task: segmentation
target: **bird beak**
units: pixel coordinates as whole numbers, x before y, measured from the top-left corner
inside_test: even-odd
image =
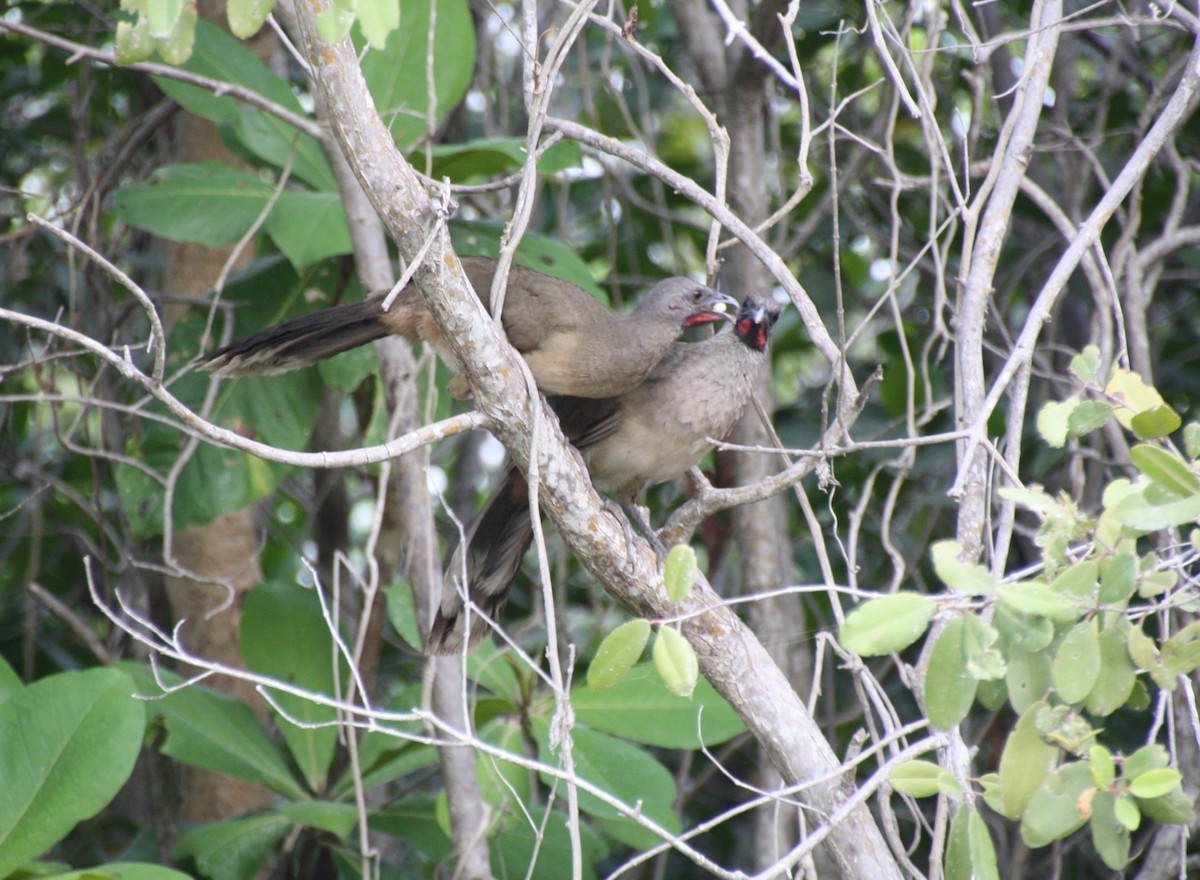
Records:
[[[713,291],[701,304],[703,310],[686,321],[684,326],[692,326],[726,320],[733,324],[739,305],[736,299]]]

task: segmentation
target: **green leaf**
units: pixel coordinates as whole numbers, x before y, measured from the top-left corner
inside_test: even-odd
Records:
[[[146,14],[151,34],[156,38],[168,38],[176,25],[184,6],[183,0],[148,0],[145,4]]]
[[[1099,632],[1100,673],[1092,690],[1086,698],[1085,707],[1090,714],[1097,717],[1105,717],[1125,705],[1133,691],[1136,680],[1136,673],[1127,650],[1129,624],[1124,617],[1118,617]]]
[[[1114,414],[1112,405],[1104,401],[1081,401],[1070,412],[1068,416],[1068,433],[1071,438],[1081,437],[1104,426]]]
[[[1168,436],[1179,428],[1182,423],[1182,418],[1171,408],[1164,404],[1146,411],[1138,413],[1131,418],[1130,427],[1138,438],[1149,440],[1160,439]]]
[[[1137,801],[1141,814],[1154,822],[1161,824],[1189,824],[1194,817],[1195,805],[1193,799],[1180,788],[1176,788],[1164,796],[1157,798]]]
[[[274,5],[274,0],[226,0],[226,16],[232,34],[241,39],[246,39],[255,35],[262,26]]]
[[[328,257],[352,253],[349,230],[340,196],[335,192],[306,193],[285,190],[280,196],[267,220],[266,229],[275,243],[298,271]]]
[[[840,630],[838,639],[846,649],[864,657],[883,655],[904,649],[917,640],[926,630],[938,607],[932,599],[912,592],[899,592],[894,594],[870,600],[857,608],[847,617]]]
[[[1080,403],[1076,397],[1063,402],[1049,401],[1039,410],[1036,421],[1038,431],[1047,444],[1053,448],[1062,448],[1065,444],[1068,434],[1069,420],[1071,412]]]
[[[978,682],[968,671],[964,660],[963,639],[968,625],[966,617],[960,617],[951,621],[944,627],[931,652],[925,678],[924,695],[926,710],[931,725],[937,730],[948,730],[958,725],[966,716],[974,699]]]
[[[1016,712],[1023,713],[1031,706],[1045,695],[1051,686],[1051,659],[1046,651],[1031,652],[1016,646],[1011,646],[1007,656],[1008,662],[1005,682],[1010,702]]]
[[[1083,826],[1088,817],[1082,808],[1085,793],[1095,788],[1092,766],[1083,762],[1074,762],[1060,767],[1045,780],[1033,793],[1023,813],[1020,829],[1022,839],[1027,846],[1037,848],[1067,837]]]
[[[65,873],[59,873],[42,861],[32,865],[25,865],[21,874],[22,880],[33,880],[43,873],[38,868],[46,868],[45,873],[53,875],[52,880],[194,880],[190,875],[157,864],[128,862],[105,862],[102,866]],[[29,872],[27,877],[24,872]]]
[[[996,588],[996,580],[988,570],[976,563],[963,561],[961,544],[956,541],[947,540],[934,543],[931,548],[931,555],[936,574],[947,587],[962,593],[975,596],[994,595]]]
[[[1183,433],[1184,445],[1188,459],[1195,460],[1200,457],[1200,423],[1194,421],[1188,423],[1184,428]]]
[[[1136,585],[1138,562],[1136,554],[1126,550],[1107,560],[1101,578],[1099,597],[1101,603],[1109,605],[1121,605],[1129,599]]]
[[[357,5],[357,0],[330,0],[329,6],[317,14],[317,27],[318,33],[322,40],[332,43],[338,42],[346,37],[356,18],[355,9]]]
[[[156,42],[150,31],[148,20],[144,16],[140,16],[136,22],[122,21],[117,22],[115,57],[118,65],[130,65],[148,60],[153,54]]]
[[[1160,447],[1147,444],[1139,444],[1130,449],[1130,459],[1140,472],[1154,482],[1170,492],[1182,497],[1187,497],[1200,493],[1200,479],[1179,456]]]
[[[999,601],[1015,613],[1043,617],[1058,622],[1070,622],[1076,620],[1083,614],[1084,610],[1077,602],[1068,597],[1058,594],[1049,587],[1038,583],[1025,583],[999,586],[997,592]]]
[[[922,760],[909,760],[896,765],[889,771],[888,778],[890,784],[897,792],[915,797],[929,797],[939,793],[938,780],[943,770],[935,763]]]
[[[1177,500],[1154,500],[1147,491],[1154,485],[1141,484],[1134,487],[1134,491],[1123,496],[1113,509],[1119,520],[1128,528],[1146,533],[1194,522],[1200,517],[1200,494]],[[1173,493],[1169,498],[1174,499]]]
[[[1141,813],[1134,798],[1127,793],[1122,793],[1115,798],[1114,807],[1114,816],[1118,822],[1131,832],[1136,831],[1141,824]]]
[[[544,236],[528,233],[523,236],[514,262],[573,283],[587,291],[605,304],[610,303],[607,294],[596,282],[587,264],[573,251],[561,242]],[[506,225],[496,221],[467,221],[455,220],[449,224],[455,252],[461,256],[473,255],[494,257],[498,254]],[[482,296],[486,296],[486,292],[476,291]]]
[[[381,50],[385,48],[388,36],[400,26],[401,12],[399,0],[372,0],[372,2],[360,3],[357,7],[358,19],[363,35],[374,50]]]
[[[240,143],[255,156],[281,170],[286,166],[290,157],[292,180],[298,178],[318,191],[337,194],[337,184],[328,157],[319,141],[307,134],[299,131],[284,120],[255,107],[242,106],[237,108],[233,117],[232,132]]]
[[[410,647],[417,651],[423,651],[423,645],[417,622],[412,588],[408,583],[396,582],[384,587],[389,619],[394,629]]]
[[[676,834],[682,825],[675,811],[677,792],[673,775],[664,765],[646,750],[619,738],[581,726],[576,726],[571,733],[576,774],[631,806],[641,805],[641,813]],[[580,810],[598,818],[616,820],[608,829],[616,831],[622,841],[632,846],[649,847],[661,841],[656,835],[641,828],[631,819],[622,817],[618,810],[587,791],[580,790],[578,796]],[[533,726],[540,761],[553,765],[558,762],[549,747],[549,721],[538,717]],[[547,785],[552,781],[549,776],[542,775]]]
[[[298,586],[267,581],[254,588],[245,597],[241,622],[241,652],[249,670],[322,695],[332,696],[336,693],[334,644],[315,592]],[[272,699],[283,712],[275,712],[276,724],[311,791],[324,791],[327,772],[332,762],[338,735],[336,709],[289,693],[271,690]],[[344,671],[344,663],[337,662],[335,667]]]
[[[1167,768],[1146,771],[1130,781],[1129,790],[1136,798],[1151,799],[1164,796],[1181,784],[1183,776],[1176,770]]]
[[[1037,730],[1037,714],[1049,706],[1043,701],[1038,701],[1029,706],[1022,714],[1006,743],[1000,760],[999,778],[1002,789],[1002,814],[1012,819],[1020,818],[1033,795],[1051,773],[1057,760],[1058,750],[1044,741]]]
[[[1200,665],[1200,621],[1196,621],[1178,632],[1162,645],[1161,656],[1164,674],[1173,678],[1177,676],[1189,674]]]
[[[520,170],[527,162],[526,140],[522,138],[495,137],[474,139],[460,144],[438,144],[431,148],[433,163],[430,176],[438,181],[448,177],[455,183],[469,183]],[[538,163],[539,174],[545,175],[582,166],[582,152],[578,142],[560,141],[541,154]]]
[[[149,667],[128,663],[120,666],[134,678],[139,693],[152,697],[146,704],[148,714],[163,719],[168,735],[161,749],[164,753],[192,766],[264,785],[292,799],[301,800],[306,795],[292,776],[286,764],[247,705],[241,701],[196,685],[191,685],[164,696]],[[159,669],[158,675],[168,687],[179,687],[183,680],[177,675]]]
[[[131,225],[172,241],[198,244],[210,247],[223,247],[236,243],[260,215],[272,192],[272,186],[250,172],[217,162],[161,166],[147,183],[131,183],[117,191],[113,207],[119,216]]]
[[[298,824],[330,833],[340,840],[345,842],[357,824],[358,818],[358,809],[352,804],[313,800],[285,803],[279,806],[280,813]]]
[[[1059,646],[1051,666],[1052,679],[1061,699],[1068,703],[1078,703],[1084,700],[1096,684],[1101,668],[1098,625],[1095,617],[1081,622],[1068,631]]]
[[[548,818],[545,807],[527,806],[520,820],[510,822],[497,837],[489,839],[492,874],[496,877],[536,880],[562,880],[563,868],[572,864],[573,843],[565,812],[553,810]],[[587,823],[580,823],[579,834],[582,852],[582,880],[593,880],[596,875],[592,866],[606,854],[607,848],[597,833]]]
[[[1133,417],[1137,414],[1149,411],[1164,405],[1164,401],[1158,391],[1144,382],[1138,373],[1115,368],[1105,391],[1115,404],[1114,414],[1121,425],[1127,429],[1131,429]]]
[[[0,847],[0,877],[5,877],[61,840],[78,823],[99,813],[130,776],[141,747],[145,721],[144,705],[132,696],[133,684],[128,676],[115,669],[94,669],[46,677],[13,694],[0,705]]]
[[[0,704],[2,704],[11,697],[23,690],[23,686],[19,677],[4,658],[0,655]]]
[[[1089,385],[1095,384],[1099,381],[1100,361],[1100,355],[1099,348],[1094,345],[1087,345],[1081,353],[1072,358],[1070,365],[1070,371],[1083,383]]]
[[[699,676],[698,661],[692,645],[672,626],[663,626],[659,630],[652,652],[655,667],[669,690],[678,696],[687,698],[691,696]]]
[[[1098,579],[1098,563],[1091,559],[1085,559],[1069,567],[1055,578],[1049,588],[1057,593],[1076,599],[1085,600],[1089,602],[1094,601]]]
[[[680,544],[670,549],[664,568],[664,586],[668,597],[674,604],[682,601],[690,592],[694,585],[698,569],[695,551],[690,545]]]
[[[583,686],[572,689],[571,701],[577,720],[592,727],[646,744],[666,748],[694,749],[699,747],[702,735],[705,746],[717,745],[744,731],[745,726],[729,704],[714,691],[705,678],[701,677],[690,700],[671,695],[649,663],[635,668],[621,683],[599,693]]]
[[[252,817],[203,825],[183,835],[176,844],[176,853],[193,857],[204,876],[226,880],[252,880],[264,866],[269,855],[292,827],[292,820],[280,814],[265,814]]]
[[[466,0],[441,0],[437,3],[432,52],[432,70],[428,70],[429,56],[430,4],[424,0],[403,0],[400,13],[404,25],[388,34],[383,49],[367,52],[359,65],[379,113],[401,150],[406,150],[426,133],[431,133],[464,96],[474,73],[474,25]],[[430,120],[426,119],[430,97],[430,74],[436,102],[436,111]],[[414,163],[423,168],[420,160]]]
[[[1130,839],[1130,830],[1118,820],[1115,814],[1115,800],[1107,790],[1098,790],[1092,801],[1092,815],[1090,824],[1093,844],[1106,866],[1115,871],[1122,871],[1129,861]]]
[[[625,678],[633,668],[642,654],[649,638],[651,627],[647,620],[638,618],[620,625],[607,635],[600,645],[587,673],[587,684],[592,689],[598,691],[613,687]]]
[[[945,880],[1000,880],[994,847],[985,823],[977,809],[964,802],[957,809],[952,819],[945,859]]]
[[[166,36],[157,40],[156,47],[159,53],[168,64],[179,65],[185,62],[191,54],[194,46],[198,14],[195,4],[189,3],[183,6],[170,33]]]
[[[1123,774],[1126,779],[1131,779],[1169,766],[1170,756],[1163,746],[1155,743],[1142,747],[1126,758],[1123,767]]]
[[[1099,744],[1092,746],[1089,750],[1089,762],[1093,780],[1097,786],[1106,787],[1116,779],[1116,765],[1111,751]]]

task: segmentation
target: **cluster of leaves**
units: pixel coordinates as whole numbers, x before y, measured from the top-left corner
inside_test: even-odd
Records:
[[[355,772],[337,753],[337,710],[318,696],[335,694],[334,643],[317,594],[284,584],[264,583],[248,594],[241,626],[241,647],[250,672],[288,684],[287,690],[269,690],[275,738],[243,702],[147,666],[124,662],[114,669],[59,674],[23,689],[9,667],[0,663],[0,731],[6,744],[0,764],[4,808],[0,812],[0,876],[8,876],[106,805],[129,776],[145,735],[162,736],[162,752],[185,764],[267,787],[277,798],[265,812],[190,828],[177,842],[175,857],[191,860],[202,875],[230,880],[257,876],[285,836],[299,829],[319,842],[348,876],[357,876]],[[733,710],[702,680],[690,701],[668,692],[647,666],[601,693],[582,686],[573,692],[573,753],[578,777],[625,804],[624,812],[586,789],[580,793],[580,809],[593,820],[582,834],[589,867],[618,843],[649,848],[660,839],[630,816],[635,812],[674,834],[680,830],[673,775],[646,747],[691,748],[722,743],[745,729]],[[486,648],[472,655],[468,675],[483,693],[475,705],[477,735],[488,749],[477,758],[481,792],[493,811],[488,843],[497,875],[534,869],[532,878],[556,878],[571,855],[565,821],[544,822],[546,791],[556,780],[532,769],[535,758],[548,768],[556,764],[551,744],[553,701],[537,690],[533,674]],[[401,688],[362,735],[357,749],[360,785],[372,788],[411,778],[437,762],[437,753],[412,711],[421,704],[420,686]],[[403,842],[426,871],[452,853],[445,791],[402,795],[368,812],[369,828]],[[393,620],[401,632],[412,632],[411,602],[391,601]],[[143,863],[132,876],[147,880],[175,880],[179,873]],[[529,822],[531,810],[534,825],[545,829],[540,844]],[[155,855],[142,849],[131,854],[149,862]],[[131,692],[150,699],[131,701]]]
[[[1200,609],[1195,586],[1178,582],[1186,558],[1200,552],[1200,529],[1192,528],[1189,545],[1166,558],[1138,543],[1146,535],[1195,523],[1200,519],[1200,424],[1190,423],[1183,432],[1187,457],[1166,443],[1166,435],[1180,427],[1181,419],[1137,374],[1118,368],[1101,384],[1098,351],[1090,348],[1071,362],[1083,390],[1069,401],[1048,403],[1039,414],[1038,426],[1047,443],[1056,446],[1100,428],[1113,418],[1143,441],[1130,451],[1138,479],[1117,478],[1107,485],[1098,517],[1086,518],[1069,498],[1048,496],[1041,488],[1004,489],[1002,495],[1039,516],[1040,573],[998,581],[989,570],[961,558],[961,546],[948,540],[931,548],[934,570],[949,592],[937,599],[905,591],[867,602],[848,617],[839,635],[843,646],[863,656],[886,654],[912,645],[941,611],[944,623],[931,631],[922,690],[931,726],[946,731],[962,723],[976,700],[991,711],[1008,705],[1019,717],[1004,746],[998,771],[978,779],[983,799],[996,813],[1019,822],[1023,841],[1031,847],[1045,846],[1088,825],[1096,851],[1112,870],[1128,865],[1131,835],[1145,818],[1161,823],[1187,823],[1194,805],[1181,788],[1181,773],[1168,767],[1168,752],[1153,743],[1124,756],[1100,744],[1101,721],[1124,707],[1140,712],[1150,705],[1151,693],[1143,672],[1160,691],[1174,691],[1178,678],[1200,667],[1200,621],[1173,633],[1145,631],[1159,609]],[[943,794],[960,801],[945,858],[949,877],[965,867],[983,876],[998,876],[994,851],[972,797],[965,797],[963,781],[931,762],[913,761],[897,766],[890,779],[897,791],[918,797]]]

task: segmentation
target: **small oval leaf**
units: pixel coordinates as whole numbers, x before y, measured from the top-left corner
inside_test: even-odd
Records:
[[[674,627],[664,626],[659,631],[652,652],[655,666],[664,683],[671,692],[681,697],[690,697],[698,680],[698,660],[690,643]]]
[[[695,583],[698,568],[695,551],[690,545],[680,544],[670,549],[664,568],[664,584],[666,592],[672,602],[680,602],[689,594]]]
[[[915,797],[929,797],[939,793],[939,780],[942,770],[936,763],[922,760],[909,760],[901,763],[893,767],[888,775],[889,783],[897,792]]]
[[[883,655],[904,649],[917,640],[926,629],[937,609],[936,603],[927,597],[909,592],[900,592],[866,602],[847,617],[839,633],[839,640],[846,649],[865,657]]]
[[[1168,768],[1146,771],[1131,781],[1129,790],[1135,797],[1149,799],[1164,796],[1181,784],[1182,776],[1179,771]]]
[[[1183,498],[1200,493],[1200,479],[1179,456],[1160,447],[1147,444],[1139,444],[1130,449],[1130,459],[1140,472],[1155,483]]]
[[[1060,697],[1067,703],[1078,703],[1085,699],[1095,685],[1099,676],[1101,665],[1097,620],[1093,618],[1075,625],[1065,636],[1059,646],[1051,666],[1052,679]]]
[[[587,685],[596,692],[612,687],[622,681],[642,655],[650,634],[650,623],[644,619],[634,619],[618,626],[604,638],[587,672]]]

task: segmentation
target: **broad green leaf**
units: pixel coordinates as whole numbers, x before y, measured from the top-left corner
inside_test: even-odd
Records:
[[[730,706],[712,688],[702,676],[690,700],[675,696],[668,691],[649,663],[637,667],[621,682],[608,690],[596,692],[584,686],[573,688],[571,698],[577,720],[592,727],[646,744],[666,748],[696,749],[700,743],[699,735],[708,746],[724,742],[745,730],[745,726]]]
[[[1078,703],[1084,700],[1094,687],[1101,670],[1101,662],[1097,618],[1080,622],[1069,630],[1058,647],[1051,668],[1052,679],[1061,699],[1069,703]]]
[[[320,192],[337,193],[337,184],[328,157],[320,143],[308,134],[298,131],[285,121],[256,107],[240,106],[233,119],[232,130],[239,143],[257,157],[281,170],[290,162],[292,180],[298,178]]]
[[[1038,652],[1050,645],[1054,637],[1054,625],[1048,618],[1021,614],[1001,604],[997,604],[993,621],[996,629],[1000,634],[1004,644],[1021,648],[1031,652]]]
[[[255,35],[260,29],[274,6],[274,0],[226,0],[226,16],[232,34],[241,39],[246,39]]]
[[[1098,563],[1091,559],[1085,559],[1069,567],[1057,576],[1050,585],[1050,589],[1060,594],[1077,599],[1094,601],[1098,579]]]
[[[1107,560],[1101,579],[1099,598],[1102,603],[1109,605],[1119,605],[1125,603],[1132,594],[1136,584],[1138,561],[1135,552],[1124,551]]]
[[[1047,651],[1030,652],[1015,646],[1008,651],[1008,663],[1005,681],[1009,699],[1015,711],[1022,713],[1045,695],[1051,686],[1051,661]]]
[[[1058,622],[1070,622],[1079,618],[1084,610],[1077,602],[1068,597],[1055,592],[1051,588],[1039,583],[1025,583],[1012,585],[1002,585],[998,587],[997,594],[1000,602],[1016,613],[1043,617]]]
[[[3,704],[7,699],[20,692],[23,688],[20,678],[5,659],[0,655],[0,704]]]
[[[528,814],[509,822],[501,834],[488,840],[493,876],[504,878],[526,878],[530,880],[562,880],[564,867],[572,864],[573,846],[565,813],[555,809],[548,818],[544,807],[529,805],[524,812]],[[593,880],[597,876],[593,866],[607,853],[606,845],[595,831],[586,823],[580,823],[579,833],[582,855],[581,880]]]
[[[321,695],[332,697],[337,693],[334,668],[345,670],[344,663],[335,661],[333,642],[315,591],[293,585],[265,581],[245,596],[240,631],[242,656],[250,670]],[[323,791],[337,741],[337,710],[289,693],[271,690],[272,699],[283,712],[276,712],[276,724],[312,792]]]
[[[357,7],[358,19],[363,35],[371,47],[377,51],[385,48],[388,36],[400,26],[401,20],[400,0],[371,0],[371,2],[359,3]]]
[[[1136,797],[1143,799],[1152,799],[1166,795],[1182,783],[1182,776],[1179,771],[1167,768],[1148,771],[1130,780],[1129,791]]]
[[[493,823],[503,815],[519,809],[519,804],[529,803],[531,796],[531,779],[529,771],[513,761],[501,759],[494,755],[480,753],[477,757],[476,767],[480,796],[493,812]],[[514,716],[506,715],[497,717],[480,728],[480,737],[508,754],[522,755],[526,746],[526,732]],[[534,727],[548,727],[549,721],[543,714],[534,718]],[[449,834],[451,828],[448,813],[445,829]],[[579,728],[572,728],[572,738]]]
[[[1164,400],[1155,388],[1146,384],[1138,373],[1116,368],[1105,390],[1107,394],[1117,405],[1114,409],[1114,414],[1121,425],[1127,429],[1131,429],[1133,418],[1136,414],[1152,410],[1164,404]]]
[[[935,729],[948,730],[960,723],[966,716],[974,699],[978,681],[967,671],[963,648],[963,637],[968,625],[966,617],[957,617],[944,627],[931,652],[925,678],[924,695],[926,710],[930,723]]]
[[[1189,674],[1200,665],[1200,621],[1196,621],[1178,632],[1164,643],[1161,650],[1161,657],[1165,675],[1174,677]]]
[[[1131,418],[1130,427],[1138,438],[1147,440],[1160,439],[1168,436],[1179,428],[1182,423],[1181,417],[1170,407],[1164,404],[1142,412],[1138,413]]]
[[[1087,762],[1073,762],[1057,769],[1034,791],[1023,813],[1020,829],[1022,840],[1030,847],[1040,847],[1064,838],[1081,828],[1088,818],[1082,806],[1088,802],[1084,795],[1094,789],[1093,771]]]
[[[1161,824],[1189,824],[1194,818],[1195,805],[1193,799],[1180,788],[1175,788],[1166,795],[1152,799],[1138,801],[1138,806],[1142,815],[1154,822]]]
[[[1169,495],[1167,499],[1155,501],[1147,491],[1153,487],[1142,484],[1121,498],[1113,510],[1120,521],[1128,528],[1142,532],[1150,532],[1194,522],[1200,517],[1200,495],[1174,500],[1175,495]]]
[[[433,164],[430,176],[438,181],[448,176],[453,183],[468,183],[520,170],[528,160],[525,138],[477,138],[458,144],[439,144],[432,147]],[[550,174],[570,168],[579,167],[582,163],[582,151],[576,142],[560,141],[541,154],[538,163],[539,174]]]
[[[937,604],[930,598],[909,592],[900,592],[870,600],[848,615],[839,632],[839,640],[846,649],[862,656],[879,656],[904,649],[917,640],[926,630],[930,621],[937,610]]]
[[[1099,348],[1094,345],[1087,345],[1081,353],[1072,358],[1070,365],[1070,371],[1083,383],[1089,385],[1095,384],[1099,381],[1100,361],[1100,355]]]
[[[1118,617],[1099,632],[1100,673],[1092,690],[1086,698],[1085,707],[1094,717],[1105,717],[1127,703],[1133,690],[1136,680],[1136,672],[1127,650],[1129,624],[1124,617]]]
[[[698,570],[696,555],[691,545],[681,544],[671,548],[664,566],[664,585],[668,598],[674,603],[682,601],[691,591],[694,585]]]
[[[514,262],[574,283],[595,296],[605,304],[610,303],[607,294],[596,282],[587,264],[573,251],[563,243],[545,236],[527,233],[522,239]],[[504,224],[494,221],[468,221],[454,220],[449,225],[455,252],[461,256],[474,255],[495,257],[499,251],[505,228]],[[476,291],[481,297],[487,297],[486,292]]]
[[[1186,497],[1200,493],[1200,478],[1177,455],[1158,446],[1146,444],[1139,444],[1130,449],[1130,458],[1132,462],[1143,475],[1170,492],[1182,497]]]
[[[430,4],[425,0],[401,0],[400,15],[404,25],[388,34],[383,50],[373,49],[364,55],[360,67],[379,114],[401,150],[406,150],[422,136],[433,131],[464,97],[474,71],[474,25],[466,0],[441,0],[437,3],[431,66],[429,56]],[[433,118],[427,119],[431,86],[436,102]],[[420,156],[413,156],[414,165],[424,171]]]
[[[915,797],[929,797],[939,793],[938,780],[943,770],[935,763],[922,760],[910,760],[896,765],[889,771],[888,778],[890,784],[897,792]]]
[[[246,704],[236,699],[196,685],[191,685],[164,696],[151,671],[146,667],[135,664],[121,664],[134,679],[139,693],[152,697],[146,703],[147,713],[163,719],[168,734],[162,748],[164,753],[192,766],[264,785],[288,797],[299,800],[305,797],[280,754]],[[177,687],[183,683],[179,676],[160,670],[159,675],[167,686]]]
[[[1129,861],[1130,839],[1130,830],[1118,820],[1115,814],[1115,802],[1113,797],[1107,790],[1098,790],[1092,801],[1092,815],[1090,825],[1093,844],[1103,861],[1112,871],[1122,871]]]
[[[271,185],[250,172],[217,162],[162,166],[147,183],[131,183],[117,191],[113,206],[119,216],[131,225],[170,240],[216,247],[232,245],[240,239],[260,215],[272,192]]]
[[[642,813],[672,832],[678,832],[681,823],[675,812],[676,786],[670,771],[648,751],[629,742],[582,726],[576,726],[571,732],[575,770],[579,776],[633,807],[640,802]],[[636,846],[651,847],[661,840],[627,819],[613,824],[623,842]],[[617,820],[622,816],[619,811],[587,791],[579,790],[579,805],[581,810],[599,818]],[[548,720],[542,718],[534,720],[533,731],[538,743],[538,758],[544,763],[555,765],[558,760],[549,748]],[[543,775],[543,781],[550,785],[551,777]]]
[[[1034,703],[1024,711],[1007,740],[1000,760],[999,777],[1002,788],[1003,814],[1012,820],[1020,818],[1033,795],[1049,776],[1057,759],[1058,750],[1044,741],[1038,731],[1036,721],[1038,713],[1049,706],[1043,700]]]
[[[344,843],[358,822],[358,810],[353,804],[314,800],[284,803],[279,806],[279,812],[296,823],[330,833]]]
[[[1073,398],[1063,402],[1049,401],[1039,410],[1036,421],[1038,431],[1047,444],[1054,448],[1062,448],[1065,444],[1068,434],[1069,419],[1072,411],[1079,403],[1078,398]]]
[[[264,866],[267,859],[278,843],[293,826],[292,820],[283,815],[269,813],[252,817],[203,825],[184,834],[176,844],[178,853],[195,858],[198,867],[205,876],[227,880],[252,880]]]
[[[1135,831],[1140,827],[1141,819],[1141,813],[1134,798],[1127,793],[1121,793],[1114,799],[1114,816],[1118,822],[1131,832]]]
[[[698,661],[694,650],[691,645],[673,626],[662,626],[659,630],[652,651],[654,665],[669,690],[677,696],[687,698],[691,696],[699,676]]]
[[[1194,460],[1200,458],[1200,423],[1194,421],[1188,423],[1184,428],[1183,433],[1184,445],[1188,458]]]
[[[1089,764],[1094,782],[1097,786],[1106,787],[1116,779],[1116,765],[1111,751],[1101,745],[1097,744],[1092,746],[1089,750]]]
[[[1156,770],[1168,768],[1170,761],[1170,757],[1166,749],[1162,745],[1155,743],[1142,747],[1126,758],[1123,767],[1123,774],[1128,780]]]
[[[964,802],[957,809],[952,819],[945,859],[945,880],[1000,880],[994,847],[985,823],[977,809]]]
[[[607,635],[600,645],[587,673],[587,685],[594,690],[604,690],[618,684],[633,668],[642,655],[649,637],[651,628],[647,620],[639,618],[623,623]]]
[[[352,252],[349,230],[340,196],[335,192],[308,193],[291,191],[283,191],[266,222],[266,229],[272,239],[298,271],[328,257]]]
[[[961,544],[955,540],[937,541],[931,548],[931,555],[936,573],[946,586],[961,593],[977,596],[992,595],[996,588],[996,580],[988,570],[976,563],[963,561]]]
[[[1090,400],[1080,402],[1070,412],[1068,416],[1068,435],[1073,438],[1081,437],[1104,426],[1113,415],[1113,406],[1105,401]]]
[[[115,669],[100,668],[77,672],[66,672],[44,678],[13,694],[0,705],[0,837],[0,876],[5,877],[61,840],[79,822],[92,817],[105,807],[128,778],[141,748],[145,721],[144,705],[133,697],[133,684],[129,676]]]
[[[393,628],[412,649],[419,651],[423,650],[422,641],[417,622],[412,589],[408,583],[396,582],[385,587],[384,591],[387,601],[388,616]]]
[[[102,866],[65,873],[53,872],[53,880],[194,880],[190,875],[157,864],[128,862],[105,862]],[[34,871],[28,875],[28,880],[41,876],[31,865],[26,865],[23,870]],[[46,862],[38,862],[38,867],[44,866]]]

